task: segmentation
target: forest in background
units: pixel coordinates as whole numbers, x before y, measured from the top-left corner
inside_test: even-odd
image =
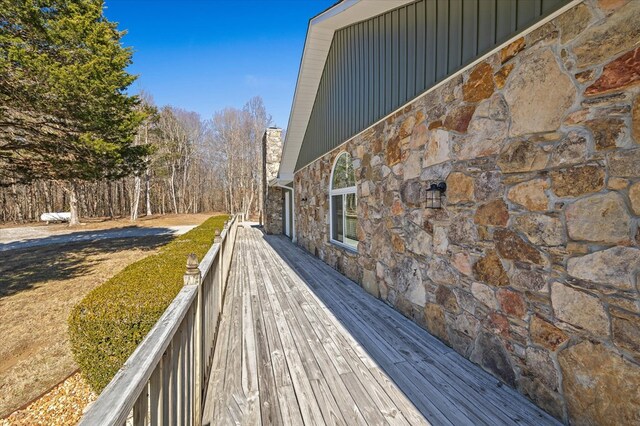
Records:
[[[137,77],[126,72],[133,58],[132,48],[122,46],[123,31],[104,17],[104,0],[49,0],[42,2],[20,2],[0,0],[0,222],[36,221],[43,212],[71,211],[71,224],[78,224],[81,217],[130,217],[132,221],[142,214],[189,213],[220,211],[259,214],[261,179],[261,137],[272,121],[260,97],[251,98],[241,109],[227,108],[206,119],[195,113],[172,106],[156,107],[150,94],[131,95],[130,87]]]
[[[85,181],[78,184],[78,208],[81,217],[128,217],[133,220],[142,215],[177,213],[196,213],[213,211],[240,212],[259,215],[259,190],[261,186],[261,142],[264,131],[272,122],[260,97],[255,97],[248,101],[242,109],[228,108],[215,113],[211,119],[203,119],[199,114],[171,106],[156,108],[151,95],[142,93],[142,104],[149,114],[140,125],[133,144],[149,145],[151,150],[144,160],[146,167],[138,173],[114,180]],[[27,184],[10,184],[0,188],[0,222],[22,222],[37,221],[43,212],[69,211],[69,193],[57,180],[40,180]]]

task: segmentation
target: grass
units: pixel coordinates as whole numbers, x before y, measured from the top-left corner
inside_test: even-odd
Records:
[[[0,348],[0,419],[46,392],[78,368],[73,359],[68,338],[68,318],[74,306],[92,290],[108,280],[130,264],[159,251],[161,247],[173,240],[173,236],[166,234],[139,238],[120,238],[60,244],[52,244],[0,252],[0,333],[2,337]],[[159,228],[178,225],[199,225],[212,215],[194,214],[145,217],[135,225]],[[70,231],[66,224],[37,227],[48,232],[37,237],[29,234],[28,238],[45,238]],[[128,220],[100,222],[100,229],[112,229],[131,224]],[[2,228],[0,232],[0,244],[12,239],[8,231],[18,231]],[[55,420],[41,424],[56,424]],[[24,424],[36,423],[25,420]]]

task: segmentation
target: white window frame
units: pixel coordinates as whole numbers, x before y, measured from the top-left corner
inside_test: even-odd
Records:
[[[351,160],[351,156],[347,151],[343,151],[337,155],[333,163],[329,183],[329,240],[331,243],[353,252],[357,252],[359,242],[357,242],[355,246],[333,239],[333,196],[340,195],[355,194],[357,203],[357,185],[350,187],[335,189],[333,189],[333,176],[339,159],[345,154],[347,154]],[[342,216],[343,223],[343,234],[346,236],[346,211],[346,197],[342,196],[343,218]]]

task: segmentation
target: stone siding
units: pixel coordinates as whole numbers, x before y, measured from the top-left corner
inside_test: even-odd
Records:
[[[412,102],[394,114],[296,173],[294,182],[297,243],[410,318],[563,421],[578,424],[640,424],[640,303],[638,278],[640,264],[640,1],[588,0],[528,34],[466,72]],[[329,179],[334,158],[345,149],[353,156],[357,178],[359,247],[355,253],[329,243]],[[425,189],[438,181],[448,182],[444,209],[425,209]]]
[[[264,231],[268,234],[282,234],[284,229],[283,189],[279,187],[268,187],[265,204]]]
[[[269,187],[269,182],[277,177],[280,162],[282,153],[282,129],[270,127],[266,130],[262,140],[263,146],[263,182],[261,198],[262,203],[262,220],[265,232],[269,234],[281,234],[283,231],[283,214],[282,189],[278,187]]]
[[[282,129],[278,128],[268,128],[265,132],[263,139],[264,166],[266,181],[267,183],[277,177],[280,162],[282,153]]]

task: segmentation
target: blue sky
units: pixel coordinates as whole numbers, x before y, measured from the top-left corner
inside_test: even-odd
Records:
[[[122,42],[134,49],[133,64],[128,71],[140,75],[132,91],[144,90],[152,94],[157,106],[168,104],[200,113],[203,118],[210,118],[214,112],[228,106],[241,108],[247,100],[256,95],[261,95],[277,126],[286,127],[290,109],[308,22],[310,18],[333,4],[336,0],[238,0],[234,1],[212,0],[105,0],[107,18],[118,23],[119,29],[129,31]]]

